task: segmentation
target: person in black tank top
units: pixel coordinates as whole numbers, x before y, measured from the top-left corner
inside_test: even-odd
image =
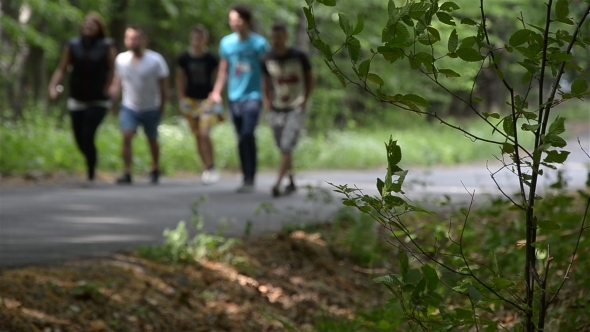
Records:
[[[85,17],[80,29],[80,35],[69,39],[64,47],[59,64],[52,77],[49,86],[49,95],[51,99],[56,99],[64,89],[60,84],[70,67],[71,69],[69,77],[69,97],[67,101],[67,106],[69,110],[75,140],[78,148],[84,156],[87,167],[87,178],[90,183],[95,179],[95,172],[97,161],[97,152],[95,144],[96,131],[106,114],[107,109],[110,105],[108,90],[112,80],[114,72],[115,47],[111,39],[106,38],[106,31],[104,21],[98,13],[89,13]]]

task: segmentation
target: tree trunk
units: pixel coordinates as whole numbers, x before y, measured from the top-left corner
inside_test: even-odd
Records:
[[[112,5],[112,19],[109,25],[109,32],[110,36],[114,39],[116,48],[118,52],[122,52],[125,48],[123,42],[124,34],[127,24],[127,11],[129,7],[129,0],[113,0]]]

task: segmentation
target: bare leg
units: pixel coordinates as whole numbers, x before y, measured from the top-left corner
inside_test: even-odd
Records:
[[[132,156],[132,141],[135,134],[135,131],[131,130],[127,130],[123,131],[123,137],[122,156],[124,164],[124,173],[126,174],[130,174],[131,172]]]
[[[209,134],[209,129],[201,129],[197,135],[196,134],[197,146],[198,152],[202,162],[205,169],[211,169],[214,165],[214,153],[212,141]]]
[[[157,139],[148,139],[148,142],[152,159],[152,171],[154,171],[158,170],[159,162],[159,156],[160,152],[159,145]]]
[[[275,185],[278,188],[280,185],[282,180],[286,173],[291,171],[292,167],[292,154],[283,152],[281,155],[281,160],[278,173],[277,181]],[[289,177],[292,184],[293,182],[293,178],[292,174],[289,174]]]

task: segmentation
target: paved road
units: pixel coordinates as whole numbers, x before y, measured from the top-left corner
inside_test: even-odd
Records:
[[[233,193],[240,179],[234,175],[225,175],[220,183],[210,186],[202,186],[197,178],[163,178],[160,185],[154,186],[138,177],[133,186],[119,186],[108,183],[99,183],[90,189],[75,183],[11,187],[0,187],[0,268],[49,263],[72,258],[99,256],[131,248],[141,244],[158,244],[162,242],[162,229],[175,227],[179,220],[190,220],[192,203],[203,195],[209,199],[199,206],[205,220],[205,232],[221,231],[228,236],[243,236],[248,222],[252,224],[252,235],[277,230],[289,223],[327,220],[339,205],[336,199],[328,205],[317,192],[301,189],[293,196],[271,199],[269,190],[275,174],[265,173],[258,176],[257,191],[251,194]],[[469,201],[466,191],[475,191],[478,198],[497,193],[496,186],[491,180],[485,163],[454,167],[412,168],[406,181],[405,191],[410,199],[425,201],[448,194],[457,203]],[[385,175],[385,168],[367,171],[328,171],[306,172],[298,176],[300,185],[309,185],[331,190],[327,182],[338,184],[355,184],[368,193],[375,193],[375,178]],[[588,173],[588,159],[581,151],[577,142],[570,142],[568,147],[574,151],[566,164],[561,168],[571,188],[583,187]],[[507,192],[516,190],[512,176],[505,170],[497,175],[497,180]],[[280,213],[255,212],[270,202]],[[554,172],[542,177],[541,186],[547,186],[556,177]],[[586,151],[590,151],[590,137],[582,137],[581,142]],[[494,171],[498,168],[496,163],[489,168]]]

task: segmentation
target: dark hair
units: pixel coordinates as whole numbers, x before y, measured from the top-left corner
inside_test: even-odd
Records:
[[[189,31],[191,32],[189,33],[200,33],[205,36],[209,36],[209,32],[207,28],[203,25],[201,24],[197,24],[195,25],[190,27]]]
[[[90,12],[88,13],[87,13],[83,20],[81,25],[80,26],[80,31],[81,33],[84,22],[88,19],[92,20],[94,22],[98,25],[99,29],[99,31],[97,37],[100,38],[105,38],[107,34],[106,25],[102,17],[99,13],[95,12]]]
[[[244,20],[250,27],[252,24],[252,13],[251,9],[247,6],[242,4],[238,4],[233,6],[230,10],[231,11],[236,11],[242,20]]]
[[[275,23],[274,25],[273,23],[272,30],[274,32],[280,32],[287,33],[287,26],[285,24],[281,23]]]

